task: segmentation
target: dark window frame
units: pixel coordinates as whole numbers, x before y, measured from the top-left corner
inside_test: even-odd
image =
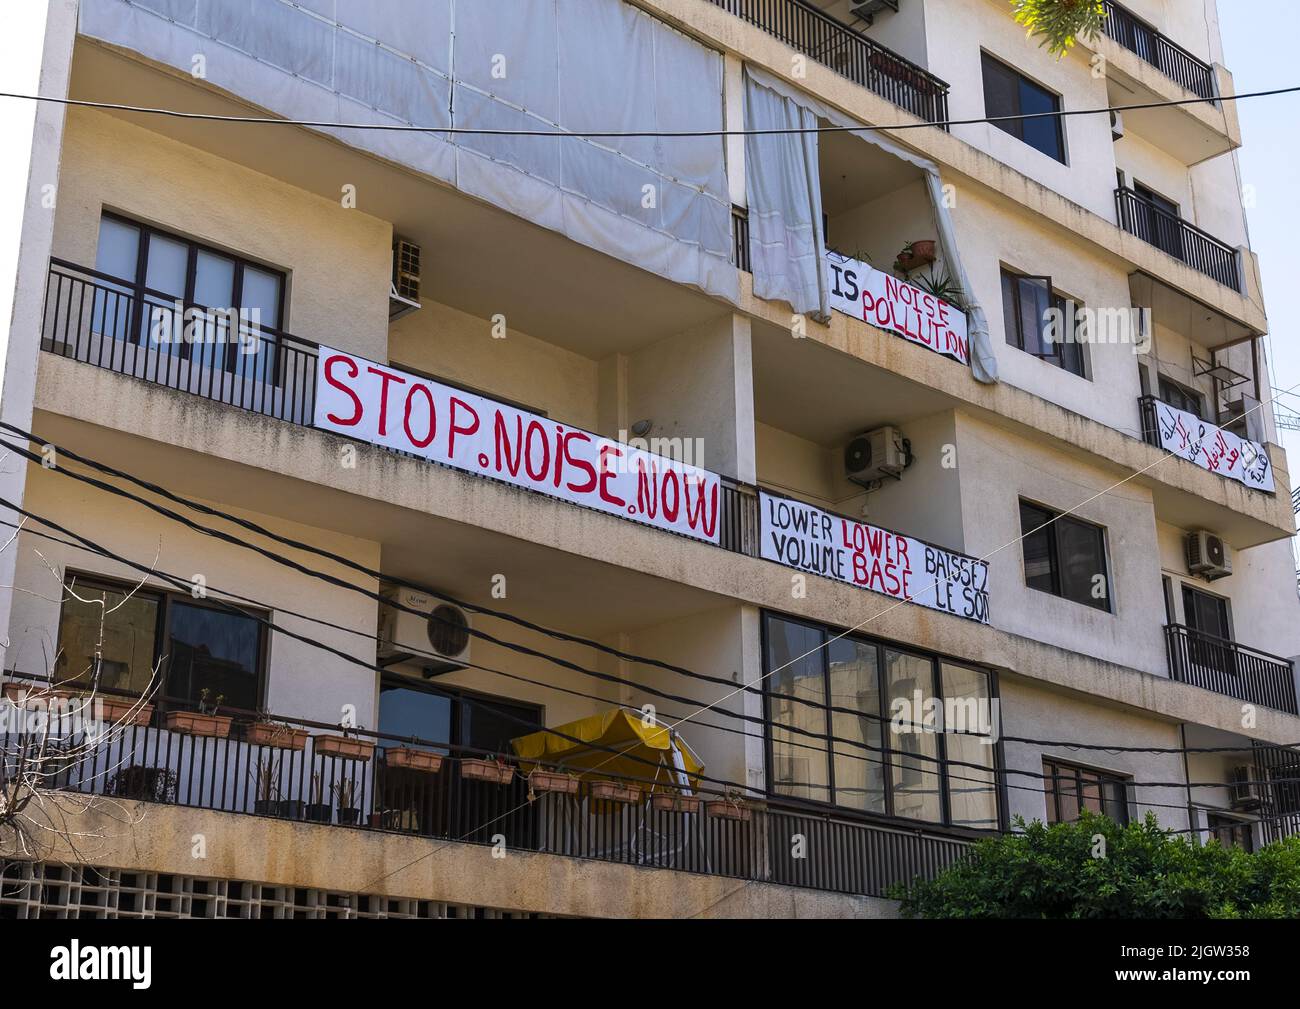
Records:
[[[157,601],[158,610],[151,669],[157,668],[158,688],[156,703],[160,710],[166,710],[170,701],[173,707],[177,702],[197,704],[199,699],[171,696],[165,693],[171,678],[170,655],[167,663],[159,664],[159,660],[163,658],[171,624],[171,607],[177,603],[230,615],[231,611],[211,600],[196,598],[189,594],[149,585],[136,587],[138,583],[125,581],[97,573],[70,569],[64,574],[76,587],[102,591],[130,593],[134,596],[146,596]],[[271,628],[258,621],[258,637],[254,710],[260,710],[265,704],[271,648]],[[57,643],[62,632],[65,605],[76,600],[65,599],[60,607],[55,639]],[[248,608],[248,613],[264,620],[271,620],[271,612]]]
[[[811,747],[824,746],[819,755],[826,763],[828,801],[800,797],[797,801],[822,809],[833,810],[836,815],[872,820],[890,820],[913,826],[921,824],[983,836],[1006,827],[1007,813],[1002,742],[997,740],[990,744],[992,789],[998,826],[987,830],[953,823],[950,793],[950,765],[945,732],[937,732],[934,771],[939,780],[941,818],[938,822],[895,815],[893,802],[895,757],[916,757],[899,746],[891,746],[888,739],[889,703],[885,680],[885,653],[887,649],[925,660],[931,665],[932,696],[942,699],[943,666],[947,664],[973,670],[984,676],[988,685],[990,702],[1000,698],[997,671],[962,658],[936,653],[865,634],[841,632],[827,625],[772,610],[761,611],[761,654],[765,674],[770,666],[770,626],[773,621],[784,621],[818,632],[824,637],[819,651],[822,681],[828,701],[820,706],[826,723],[825,737],[819,740],[797,734],[797,740]],[[829,642],[836,637],[876,648],[882,753],[854,747],[855,754],[879,757],[883,778],[886,809],[883,813],[835,803],[835,762],[837,754],[829,676]],[[774,782],[775,754],[772,730],[774,721],[769,675],[763,681],[765,775],[770,790]],[[977,773],[975,768],[956,766],[956,772]],[[810,759],[819,759],[818,749],[805,751]],[[906,761],[898,770],[908,770]]]
[[[383,733],[383,727],[378,725],[378,702],[385,688],[412,690],[438,697],[447,697],[451,703],[449,714],[449,739],[446,744],[452,748],[468,745],[464,742],[463,705],[477,703],[487,706],[495,704],[523,709],[531,709],[536,712],[536,723],[540,726],[546,726],[546,705],[464,687],[442,684],[435,686],[422,679],[387,670],[379,676],[376,712],[378,732]],[[378,743],[380,749],[408,744],[399,741],[380,739]],[[539,730],[521,727],[517,735],[525,735]]]
[[[212,311],[242,310],[244,274],[247,267],[277,276],[279,285],[276,326],[258,325],[259,330],[275,335],[285,334],[287,330],[287,294],[290,274],[288,270],[253,258],[245,254],[216,246],[102,206],[100,220],[109,219],[138,231],[134,278],[117,278],[132,288],[142,313],[146,302],[146,292],[158,296],[179,297],[187,307],[193,305]],[[186,246],[186,274],[183,294],[155,291],[147,286],[149,243],[154,235]],[[231,305],[199,305],[194,298],[199,251],[230,260],[234,263]],[[141,343],[146,332],[143,315],[132,323],[133,342]],[[232,370],[231,357],[237,352],[238,341],[231,341],[225,368]],[[183,357],[189,354],[189,345],[181,345],[180,352]],[[97,234],[96,256],[99,251]]]
[[[1091,381],[1089,363],[1084,344],[1072,338],[1075,334],[1068,334],[1070,340],[1044,340],[1045,320],[1038,320],[1036,341],[1039,347],[1051,345],[1052,349],[1048,354],[1027,345],[1021,285],[1027,282],[1039,282],[1046,286],[1049,306],[1060,312],[1063,318],[1067,315],[1067,303],[1073,300],[1057,290],[1050,276],[1025,274],[1003,265],[999,268],[1004,320],[1004,333],[1007,344],[1086,381]],[[1009,282],[1015,285],[1015,296],[1009,299],[1007,286]]]
[[[1211,839],[1216,839],[1225,847],[1236,846],[1249,853],[1255,850],[1253,823],[1249,818],[1240,817],[1223,810],[1206,808],[1206,831]],[[1239,838],[1245,843],[1238,843]]]
[[[1022,563],[1025,567],[1025,583],[1027,587],[1112,615],[1115,611],[1112,602],[1112,583],[1106,527],[1061,512],[1044,504],[1022,497],[1018,501],[1022,540]],[[1105,578],[1105,594],[1100,604],[1089,593],[1086,599],[1067,594],[1063,581],[1062,554],[1060,536],[1062,528],[1078,527],[1096,534],[1101,550],[1101,572]],[[1047,537],[1049,566],[1052,584],[1051,589],[1031,584],[1025,554],[1030,535],[1042,532]],[[1025,509],[1032,509],[1044,514],[1044,520],[1026,527]]]
[[[1201,420],[1206,420],[1206,397],[1202,392],[1184,384],[1157,371],[1157,398],[1167,405],[1193,414]]]
[[[1040,125],[1043,120],[1013,120],[989,123],[1062,165],[1069,165],[1063,119],[1060,114],[1063,110],[1062,95],[1023,74],[1014,67],[985,50],[981,50],[981,76],[985,113],[990,118],[1026,115],[1024,99],[1026,90],[1035,94],[1051,105],[1051,111],[1057,114],[1050,121],[1053,127],[1054,144],[1049,148],[1026,138],[1026,125]],[[994,92],[990,85],[1013,85],[1014,96],[1007,108],[992,108]]]
[[[1084,809],[1085,783],[1096,783],[1100,808],[1093,811],[1106,814],[1106,803],[1105,786],[1120,787],[1123,797],[1120,804],[1123,814],[1123,820],[1115,820],[1122,826],[1130,822],[1130,788],[1133,778],[1129,776],[1067,761],[1044,755],[1042,759],[1043,771],[1043,784],[1046,813],[1045,823],[1050,824],[1077,821],[1079,815],[1067,820],[1061,816],[1061,782],[1072,779],[1075,787],[1074,796],[1078,814]]]

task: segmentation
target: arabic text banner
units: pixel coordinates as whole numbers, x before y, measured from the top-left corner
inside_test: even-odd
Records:
[[[449,386],[322,346],[318,356],[314,426],[431,460],[463,471],[484,476],[641,523],[713,543],[719,543],[720,478],[711,472],[648,452]]]
[[[1263,446],[1202,420],[1195,415],[1158,401],[1153,401],[1158,436],[1161,447],[1207,470],[1238,481],[1249,487],[1270,491],[1276,488],[1269,458]]]

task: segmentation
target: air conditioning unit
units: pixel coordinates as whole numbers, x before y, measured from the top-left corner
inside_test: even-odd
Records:
[[[1253,780],[1255,773],[1254,768],[1249,765],[1242,765],[1233,768],[1230,774],[1230,797],[1233,808],[1240,809],[1258,807],[1261,803],[1262,797],[1260,784]]]
[[[865,486],[886,477],[898,478],[910,462],[910,452],[907,441],[902,438],[898,429],[892,426],[883,426],[854,438],[846,445],[844,456],[845,475],[848,480]]]
[[[389,295],[390,299],[389,318],[391,322],[420,308],[421,247],[413,242],[395,237],[393,245],[392,272]]]
[[[1187,565],[1189,573],[1203,577],[1209,582],[1232,574],[1231,554],[1230,549],[1220,537],[1204,530],[1187,533],[1186,542]]]
[[[1111,111],[1110,116],[1111,132],[1113,141],[1117,141],[1121,139],[1125,136],[1125,128],[1122,113],[1118,111]]]
[[[422,667],[426,678],[463,668],[469,660],[471,638],[469,616],[459,607],[440,602],[428,594],[402,587],[389,587],[382,592],[384,602],[380,605],[378,660],[384,666],[407,661]]]
[[[900,0],[861,0],[861,2],[853,2],[850,7],[850,13],[856,17],[866,22],[869,27],[873,24],[875,15],[887,10],[898,13]]]

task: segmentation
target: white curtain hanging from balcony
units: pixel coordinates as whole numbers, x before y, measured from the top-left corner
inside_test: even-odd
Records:
[[[80,32],[191,74],[201,53],[204,79],[284,118],[313,121],[552,131],[719,131],[723,130],[722,56],[620,0],[299,0],[81,0]],[[731,257],[731,217],[722,138],[543,138],[317,128],[343,143],[394,161],[650,272],[739,303],[739,277]]]
[[[797,312],[830,314],[822,256],[821,213],[816,134],[789,134],[746,137],[746,184],[749,207],[751,257],[756,295],[787,300]],[[939,234],[939,244],[952,278],[959,285],[966,301],[971,369],[976,379],[987,384],[998,381],[998,371],[985,314],[977,299],[960,257],[955,231],[937,166],[877,131],[853,132],[854,136],[923,170]],[[745,71],[746,127],[750,129],[814,128],[819,118],[837,127],[861,127],[860,123],[763,69],[746,64]]]

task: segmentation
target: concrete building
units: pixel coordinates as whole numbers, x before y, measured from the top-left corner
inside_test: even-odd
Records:
[[[889,886],[948,864],[973,840],[1024,819],[1072,819],[1084,807],[1253,847],[1297,828],[1290,744],[1300,738],[1293,656],[1300,652],[1289,471],[1272,422],[1262,292],[1240,197],[1238,124],[1212,0],[1130,0],[1110,7],[1106,33],[1057,60],[1025,35],[1002,0],[472,0],[367,4],[346,0],[52,0],[41,45],[38,105],[2,394],[5,522],[24,527],[0,554],[4,668],[14,690],[85,689],[154,705],[55,780],[61,794],[94,798],[40,850],[0,852],[0,915],[357,916],[872,916],[892,913]],[[1048,115],[1200,98],[1126,113]]]

